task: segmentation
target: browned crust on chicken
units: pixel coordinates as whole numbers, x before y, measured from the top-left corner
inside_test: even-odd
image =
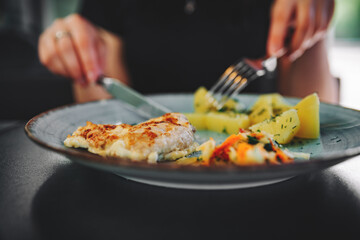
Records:
[[[120,129],[124,129],[129,128],[132,126],[127,124],[115,125],[105,124],[107,125],[97,124],[93,124],[92,122],[88,121],[87,120],[86,125],[87,126],[81,127],[80,126],[72,136],[78,136],[82,137],[87,141],[88,141],[91,147],[105,149],[103,148],[108,145],[119,139],[119,135],[113,130]],[[69,134],[68,138],[71,137]]]
[[[160,117],[152,119],[134,126],[127,124],[114,125],[106,124],[94,124],[88,121],[85,127],[80,127],[70,136],[64,142],[67,147],[79,147],[88,148],[91,152],[103,155],[120,156],[124,153],[119,150],[124,149],[131,153],[129,158],[138,158],[138,160],[144,160],[148,158],[151,153],[162,154],[166,154],[175,151],[181,151],[190,147],[194,142],[194,137],[195,129],[183,114],[177,113],[168,113]]]

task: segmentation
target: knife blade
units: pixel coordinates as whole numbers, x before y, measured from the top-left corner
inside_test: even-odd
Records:
[[[130,88],[125,85],[118,80],[112,78],[106,77],[101,77],[97,82],[102,86],[116,99],[118,99],[132,106],[137,113],[142,116],[148,118],[152,118],[161,116],[167,113],[171,112],[171,110],[160,104]]]

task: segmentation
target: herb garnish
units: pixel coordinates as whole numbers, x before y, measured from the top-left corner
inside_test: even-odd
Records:
[[[255,137],[248,135],[247,134],[248,139],[248,143],[254,145],[260,142],[259,141],[256,137]]]
[[[258,112],[258,115],[257,113],[258,116],[263,114],[265,112],[265,108],[263,108],[263,110],[262,108],[260,112]]]
[[[271,143],[267,143],[264,145],[264,149],[269,152],[272,151],[274,151],[272,147]]]

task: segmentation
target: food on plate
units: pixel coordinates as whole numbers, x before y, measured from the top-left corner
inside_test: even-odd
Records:
[[[193,113],[184,113],[184,114],[188,119],[191,124],[197,129],[195,130],[207,130],[206,121],[206,113],[199,113],[195,112]]]
[[[247,114],[243,113],[245,109],[245,105],[235,99],[229,99],[222,108],[218,110],[213,106],[213,102],[217,100],[208,95],[208,91],[204,87],[200,87],[194,94],[194,113],[185,113],[189,120],[195,127],[198,130],[208,130],[217,132],[221,133],[234,134],[238,133],[239,128],[248,128],[249,124],[249,118]]]
[[[65,147],[84,148],[93,153],[105,156],[113,156],[127,158],[136,161],[147,161],[150,163],[154,163],[161,159],[168,160],[174,160],[187,155],[194,151],[198,145],[194,140],[195,129],[184,115],[180,113],[168,113],[160,117],[151,119],[145,122],[133,126],[128,124],[113,125],[95,124],[87,122],[86,126],[80,127],[70,136],[70,134],[64,142]]]
[[[251,125],[256,124],[263,121],[267,119],[269,119],[273,116],[273,112],[271,102],[271,98],[267,97],[259,97],[259,98],[255,103],[251,110],[251,112],[249,115],[250,123]]]
[[[203,165],[207,166],[214,165],[233,164],[243,166],[269,164],[281,164],[292,163],[295,157],[300,158],[309,159],[309,154],[291,152],[286,149],[282,150],[279,144],[267,134],[262,132],[252,132],[248,130],[240,129],[240,133],[231,135],[221,144],[217,146],[212,138],[198,147],[197,150],[201,151],[201,155],[198,157],[186,158],[182,158],[177,161],[178,164],[187,165]]]
[[[197,130],[210,130],[216,132],[230,134],[237,134],[240,128],[248,128],[249,124],[249,119],[248,115],[239,113],[229,112],[210,112],[206,113],[185,113],[190,122],[194,125]]]
[[[249,125],[249,119],[247,115],[245,114],[238,114],[230,112],[231,113],[224,113],[210,112],[209,114],[208,112],[206,119],[206,123],[207,129],[217,132],[228,134],[236,134],[238,133],[240,128],[247,128]]]
[[[301,100],[294,108],[295,110],[296,108],[301,123],[300,128],[296,135],[297,137],[304,138],[311,138],[309,139],[318,138],[320,135],[320,125],[319,108],[320,102],[317,94],[315,93],[310,95],[309,95]]]
[[[273,136],[279,143],[284,144],[288,143],[295,137],[313,139],[317,138],[320,136],[319,99],[317,94],[315,93],[309,95],[303,99],[295,106],[290,105],[278,94],[269,94],[261,95],[252,107],[252,111],[249,117],[252,126],[248,128],[254,131],[257,130],[265,131],[273,135]],[[289,115],[293,121],[290,126],[282,121],[285,117],[280,117],[281,114]],[[296,115],[294,112],[288,113],[289,109],[296,110]],[[297,121],[299,118],[299,124]]]
[[[281,144],[285,144],[290,142],[299,130],[301,125],[296,109],[291,109],[286,111],[279,115],[279,116],[264,120],[264,121],[251,126],[248,128],[254,132],[260,131],[265,132],[272,135],[275,140]]]
[[[110,125],[87,122],[86,126],[80,127],[64,141],[65,147],[84,148],[93,153],[105,156],[113,156],[130,159],[136,161],[146,161],[150,163],[155,163],[161,160],[175,160],[180,164],[206,165],[233,164],[242,166],[251,165],[292,163],[295,157],[308,159],[310,154],[290,152],[286,149],[281,149],[281,144],[288,144],[295,136],[305,138],[319,138],[319,100],[316,94],[309,95],[295,106],[291,106],[280,94],[275,93],[261,95],[249,110],[238,100],[230,99],[221,110],[217,110],[213,105],[214,100],[203,86],[194,93],[194,113],[169,113],[164,115],[133,126],[128,124]],[[195,141],[195,130],[207,130],[230,135],[224,142],[217,146],[212,138],[199,146]],[[200,156],[193,157],[189,155],[197,151],[195,155],[201,152]]]
[[[199,87],[194,94],[194,112],[197,113],[217,112],[218,110],[215,108],[213,103],[217,101],[209,95],[207,89],[204,87]],[[245,105],[235,99],[230,98],[219,111],[222,112],[226,112],[230,111],[235,112],[240,112],[244,110],[245,109]]]
[[[273,112],[275,116],[282,113],[283,112],[289,110],[292,106],[278,93],[270,93],[272,94],[267,94],[271,96],[272,100],[272,104]]]
[[[239,128],[265,131],[273,136],[275,140],[282,144],[289,143],[294,137],[307,138],[318,138],[320,134],[319,107],[319,99],[316,93],[310,95],[301,100],[296,106],[292,106],[278,93],[263,94],[258,98],[249,110],[247,116],[245,105],[235,99],[229,99],[223,108],[218,111],[212,104],[215,100],[210,97],[206,88],[200,86],[194,95],[194,113],[185,113],[191,123],[199,130],[209,130],[222,133],[237,134]],[[290,125],[286,123],[287,116],[293,121]],[[297,111],[286,112],[292,109]]]
[[[208,98],[208,94],[207,96],[208,91],[203,87],[199,87],[194,94],[194,112],[197,113],[205,113],[213,109],[212,99]]]
[[[253,105],[251,109],[251,113],[249,114],[250,122],[251,125],[256,124],[265,120],[276,116],[287,110],[289,110],[292,106],[288,103],[286,101],[280,94],[276,93],[271,93],[273,94],[266,94],[260,95],[256,102]]]

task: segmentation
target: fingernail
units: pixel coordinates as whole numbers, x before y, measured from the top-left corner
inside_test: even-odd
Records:
[[[289,60],[293,62],[294,61],[300,57],[303,53],[303,52],[302,50],[298,50],[294,52],[289,56]]]
[[[281,48],[281,49],[276,52],[275,52],[274,56],[278,58],[282,57],[284,54],[285,56],[286,50],[285,48]]]
[[[270,55],[272,56],[276,56],[277,52],[281,50],[282,48],[278,46],[272,45],[271,44],[269,51],[270,49]]]
[[[314,37],[315,40],[318,41],[326,36],[326,31],[319,31],[321,32],[316,33]]]
[[[302,48],[307,49],[311,47],[312,45],[312,39],[309,39],[307,40],[303,43]]]

